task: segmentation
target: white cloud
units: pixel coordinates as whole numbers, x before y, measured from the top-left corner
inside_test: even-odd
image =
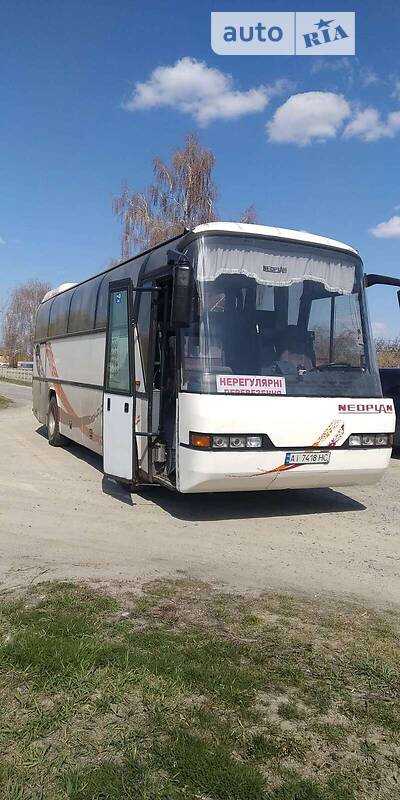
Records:
[[[380,81],[380,79],[376,72],[369,68],[360,68],[360,77],[361,81],[365,87],[378,84]]]
[[[333,91],[340,91],[332,86],[332,82],[329,86],[327,82],[334,78],[348,90],[352,89],[354,85],[367,87],[387,82],[370,67],[363,66],[357,57],[337,57],[339,58],[315,60],[311,68],[312,73],[317,74],[322,72],[326,72],[326,90]]]
[[[388,113],[386,121],[383,120],[379,111],[372,106],[362,110],[358,110],[355,114],[353,118],[345,128],[344,133],[344,138],[359,138],[366,142],[376,141],[383,138],[392,138],[400,132],[400,111]]]
[[[351,72],[354,68],[354,58],[342,57],[339,57],[332,60],[317,60],[312,64],[311,69],[311,73],[318,73],[322,71],[339,72]]]
[[[271,96],[287,91],[288,83],[280,80],[272,86],[260,86],[243,92],[235,88],[232,76],[217,69],[208,67],[206,63],[189,57],[184,57],[171,66],[158,66],[151,74],[147,81],[136,83],[133,93],[123,106],[127,110],[133,111],[166,107],[173,108],[193,116],[200,125],[204,126],[216,119],[234,119],[246,114],[262,112],[266,107]]]
[[[343,96],[330,92],[307,92],[293,95],[282,105],[276,111],[271,121],[266,124],[270,142],[284,142],[305,145],[313,140],[322,141],[335,137],[340,129],[345,119],[349,117],[351,112],[350,106]]]
[[[5,241],[4,238],[0,236],[0,245],[5,245]]]
[[[371,142],[386,138],[393,138],[400,133],[400,110],[389,113],[385,120],[377,109],[373,107],[352,109],[349,102],[340,94],[329,92],[308,92],[300,94],[293,95],[277,109],[272,118],[267,124],[268,137],[271,142],[283,142],[301,145],[309,144],[312,140],[323,141],[333,138],[341,134],[345,139],[356,138],[366,142]],[[347,119],[347,123],[343,131],[343,126]]]
[[[385,222],[380,223],[370,230],[373,236],[377,238],[400,238],[400,216],[395,215]]]

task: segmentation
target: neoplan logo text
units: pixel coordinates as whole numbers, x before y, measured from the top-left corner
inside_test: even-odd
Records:
[[[282,266],[263,265],[263,271],[269,273],[282,274],[286,274],[287,272],[287,268],[283,266]]]

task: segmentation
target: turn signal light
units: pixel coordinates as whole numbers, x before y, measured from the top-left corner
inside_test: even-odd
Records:
[[[210,448],[211,444],[211,438],[209,435],[203,434],[192,433],[190,439],[192,447],[200,448],[204,449],[205,448]]]

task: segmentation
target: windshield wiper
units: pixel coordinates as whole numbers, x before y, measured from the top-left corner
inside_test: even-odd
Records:
[[[313,370],[318,371],[333,369],[341,369],[360,370],[363,368],[352,365],[347,362],[329,362],[324,364],[321,364],[313,368]]]

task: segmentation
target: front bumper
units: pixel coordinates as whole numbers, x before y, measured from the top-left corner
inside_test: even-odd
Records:
[[[361,485],[375,484],[383,476],[390,462],[391,448],[384,448],[331,450],[331,459],[328,465],[315,464],[299,465],[284,469],[284,465],[286,450],[265,451],[257,453],[253,451],[229,452],[200,451],[180,445],[178,457],[178,478],[177,487],[180,492],[185,493],[252,491]]]

